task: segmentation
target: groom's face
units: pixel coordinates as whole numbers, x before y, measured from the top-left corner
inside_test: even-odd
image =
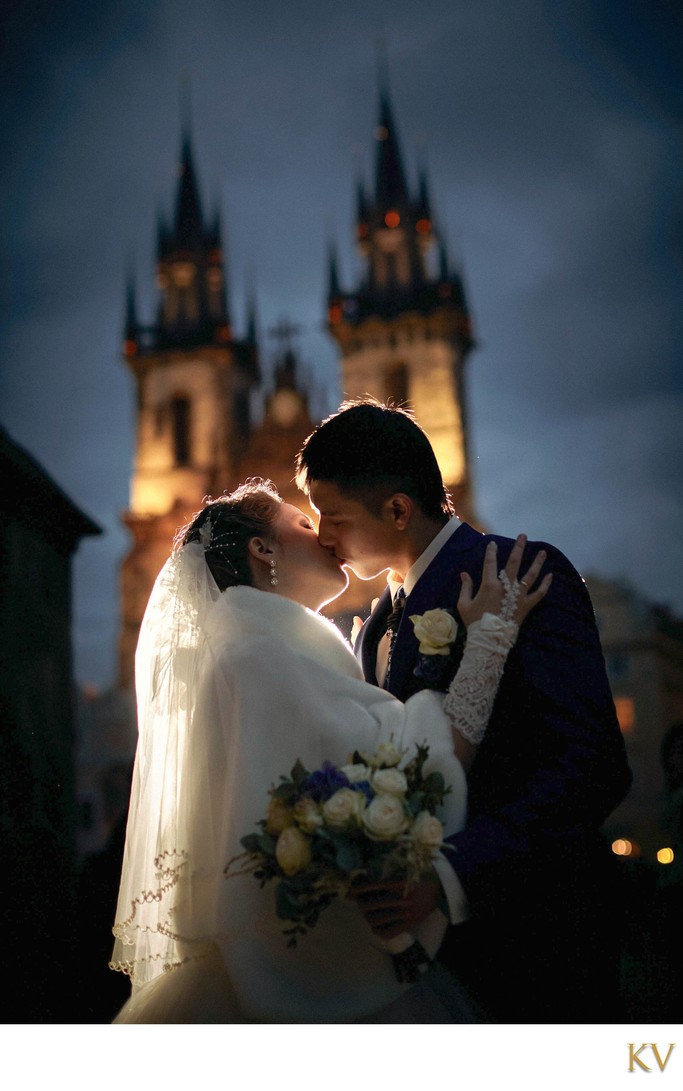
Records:
[[[310,503],[319,515],[318,537],[321,545],[332,552],[341,563],[347,566],[361,579],[370,579],[383,571],[393,567],[396,544],[393,521],[386,514],[374,515],[359,501],[342,493],[334,482],[316,481],[310,485]]]

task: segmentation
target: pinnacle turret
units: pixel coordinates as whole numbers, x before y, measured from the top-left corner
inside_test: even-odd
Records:
[[[378,123],[374,133],[376,141],[374,196],[370,196],[363,180],[358,180],[356,194],[357,220],[357,243],[365,268],[355,291],[345,293],[340,286],[335,253],[330,249],[328,260],[328,323],[333,332],[345,325],[358,326],[371,316],[388,319],[407,312],[426,315],[446,306],[457,311],[459,316],[452,319],[460,330],[469,330],[464,294],[460,278],[448,266],[445,244],[435,229],[432,201],[426,168],[421,166],[414,191],[409,185],[386,79],[380,79]],[[432,266],[429,256],[438,240],[438,273]],[[462,341],[466,351],[470,346],[469,333],[463,332]]]
[[[408,192],[399,143],[388,94],[384,90],[380,97],[379,121],[375,133],[377,142],[375,182],[375,200],[380,209],[386,211],[396,208],[401,209],[405,208],[409,202]]]
[[[174,222],[175,235],[173,242],[177,249],[193,250],[201,246],[204,236],[200,199],[189,136],[186,133],[183,139],[179,172],[180,180],[177,193]]]
[[[336,245],[331,241],[328,247],[328,300],[335,299],[341,295],[341,291],[339,279],[337,253]]]
[[[190,138],[187,130],[182,136],[179,172],[172,224],[160,213],[157,218],[157,281],[160,292],[154,346],[158,348],[210,343],[227,344],[231,339],[221,234],[220,215],[216,209],[210,224],[205,224]]]

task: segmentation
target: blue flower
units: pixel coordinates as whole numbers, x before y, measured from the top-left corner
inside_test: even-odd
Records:
[[[374,792],[369,781],[364,780],[355,783],[351,786],[356,790],[362,792],[369,803],[374,797]]]
[[[347,776],[329,761],[325,761],[321,769],[309,774],[302,786],[302,794],[308,796],[317,802],[324,802],[342,787],[353,787]]]

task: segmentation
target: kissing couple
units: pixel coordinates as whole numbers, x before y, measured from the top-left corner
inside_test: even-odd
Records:
[[[271,484],[255,478],[204,506],[178,534],[148,601],[135,657],[139,731],[111,966],[130,975],[133,992],[114,1022],[153,1023],[516,1023],[616,1022],[618,946],[611,910],[611,855],[599,829],[626,794],[631,781],[590,599],[581,577],[560,551],[546,543],[479,533],[456,516],[428,438],[410,412],[367,399],[346,403],[313,431],[297,457],[297,482],[317,516],[317,525],[299,508],[284,502]],[[308,771],[389,746],[402,753],[427,743],[429,767],[450,786],[440,818],[445,833],[428,871],[418,882],[357,880],[345,897],[336,897],[295,948],[285,944],[273,886],[246,874],[225,877],[226,866],[263,817],[268,793],[298,759]],[[347,568],[365,580],[387,571],[386,588],[351,646],[321,611],[347,587]],[[409,936],[419,957],[412,979],[398,981],[390,951],[399,936]]]

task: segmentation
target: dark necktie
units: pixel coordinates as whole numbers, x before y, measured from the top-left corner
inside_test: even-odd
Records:
[[[387,661],[387,666],[384,684],[385,688],[388,682],[391,664],[391,660],[397,633],[406,599],[404,588],[401,586],[398,590],[394,600],[392,609],[387,619],[386,626],[386,630],[390,640]]]

